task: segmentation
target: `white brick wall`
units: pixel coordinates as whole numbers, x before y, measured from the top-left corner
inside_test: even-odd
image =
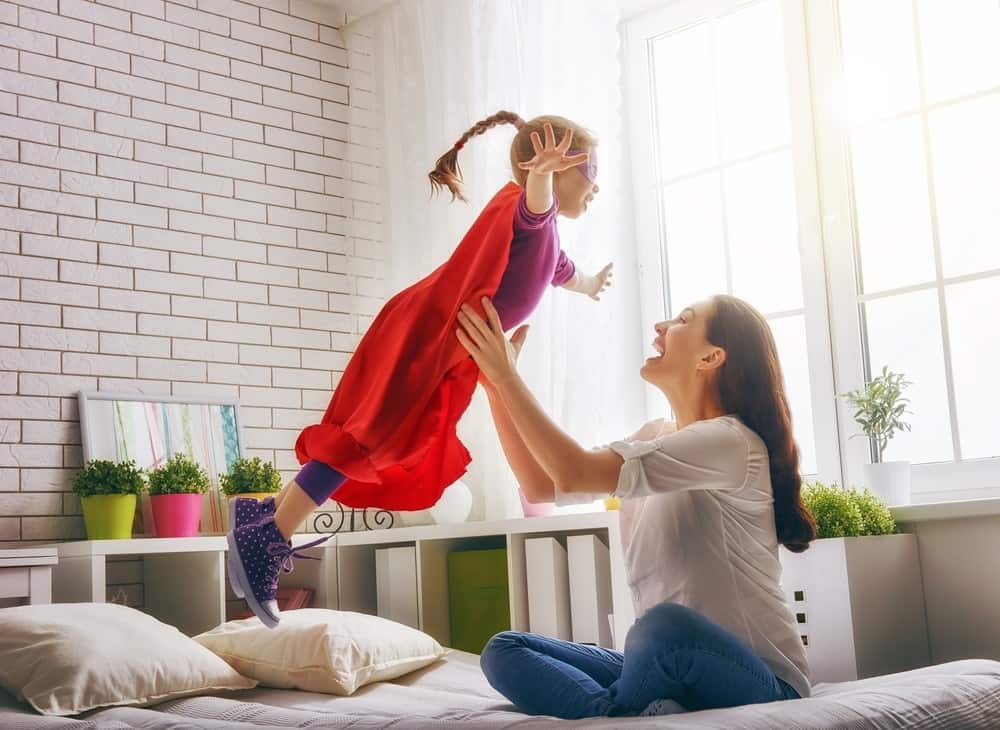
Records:
[[[0,543],[83,537],[79,503],[70,492],[72,476],[82,461],[75,395],[80,389],[238,397],[244,407],[247,449],[290,471],[296,465],[292,451],[297,430],[319,417],[381,294],[380,211],[373,190],[377,180],[375,136],[366,126],[372,104],[370,43],[349,52],[338,29],[345,15],[332,7],[296,0],[5,0],[0,3],[0,355]]]

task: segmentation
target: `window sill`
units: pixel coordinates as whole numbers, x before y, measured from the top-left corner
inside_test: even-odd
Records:
[[[957,519],[991,516],[1000,516],[1000,498],[990,498],[898,506],[892,507],[891,511],[896,521],[905,524],[934,520]]]

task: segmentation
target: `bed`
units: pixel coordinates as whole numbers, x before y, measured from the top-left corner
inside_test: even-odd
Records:
[[[583,728],[656,727],[686,729],[725,728],[729,730],[755,730],[759,728],[993,728],[1000,727],[1000,661],[964,660],[881,677],[837,684],[817,685],[812,699],[669,716],[637,718],[597,718],[573,722],[521,714],[490,688],[479,669],[477,656],[455,651],[433,665],[396,680],[369,685],[348,698],[297,691],[258,688],[214,696],[200,696],[168,701],[149,708],[112,708],[90,712],[77,719],[39,716],[7,694],[0,694],[0,728],[7,730],[63,728],[70,730],[142,728],[149,730],[175,730],[194,728],[344,728],[361,729],[389,727],[400,730],[461,725],[472,728],[536,728],[555,724]]]

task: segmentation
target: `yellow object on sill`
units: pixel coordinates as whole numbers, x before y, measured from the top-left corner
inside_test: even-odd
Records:
[[[609,511],[618,510],[620,507],[621,501],[619,497],[609,496],[604,499],[605,510]]]

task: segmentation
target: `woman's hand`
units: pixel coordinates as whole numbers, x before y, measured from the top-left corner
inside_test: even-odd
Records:
[[[583,153],[569,156],[565,154],[570,148],[574,132],[568,128],[562,139],[557,146],[555,139],[554,131],[550,123],[544,125],[545,140],[544,145],[537,132],[532,132],[530,137],[534,149],[535,155],[531,160],[518,163],[518,167],[535,174],[545,175],[566,170],[584,163],[589,159],[589,154]]]
[[[532,497],[543,501],[553,499],[556,492],[611,492],[617,484],[623,459],[610,449],[594,452],[585,450],[551,420],[516,372],[516,361],[527,332],[527,327],[521,326],[509,341],[505,338],[499,316],[489,299],[484,297],[482,303],[487,316],[486,321],[466,304],[458,314],[459,325],[456,335],[478,365],[483,376],[492,382],[491,407],[495,415],[500,412],[498,430],[502,443],[521,484],[528,485]]]
[[[459,327],[456,332],[457,338],[473,358],[480,369],[480,381],[486,380],[493,386],[517,376],[516,365],[519,354],[527,335],[528,326],[519,327],[509,341],[505,337],[499,316],[490,300],[484,296],[482,303],[487,316],[487,321],[479,316],[474,309],[464,303],[458,315]]]

